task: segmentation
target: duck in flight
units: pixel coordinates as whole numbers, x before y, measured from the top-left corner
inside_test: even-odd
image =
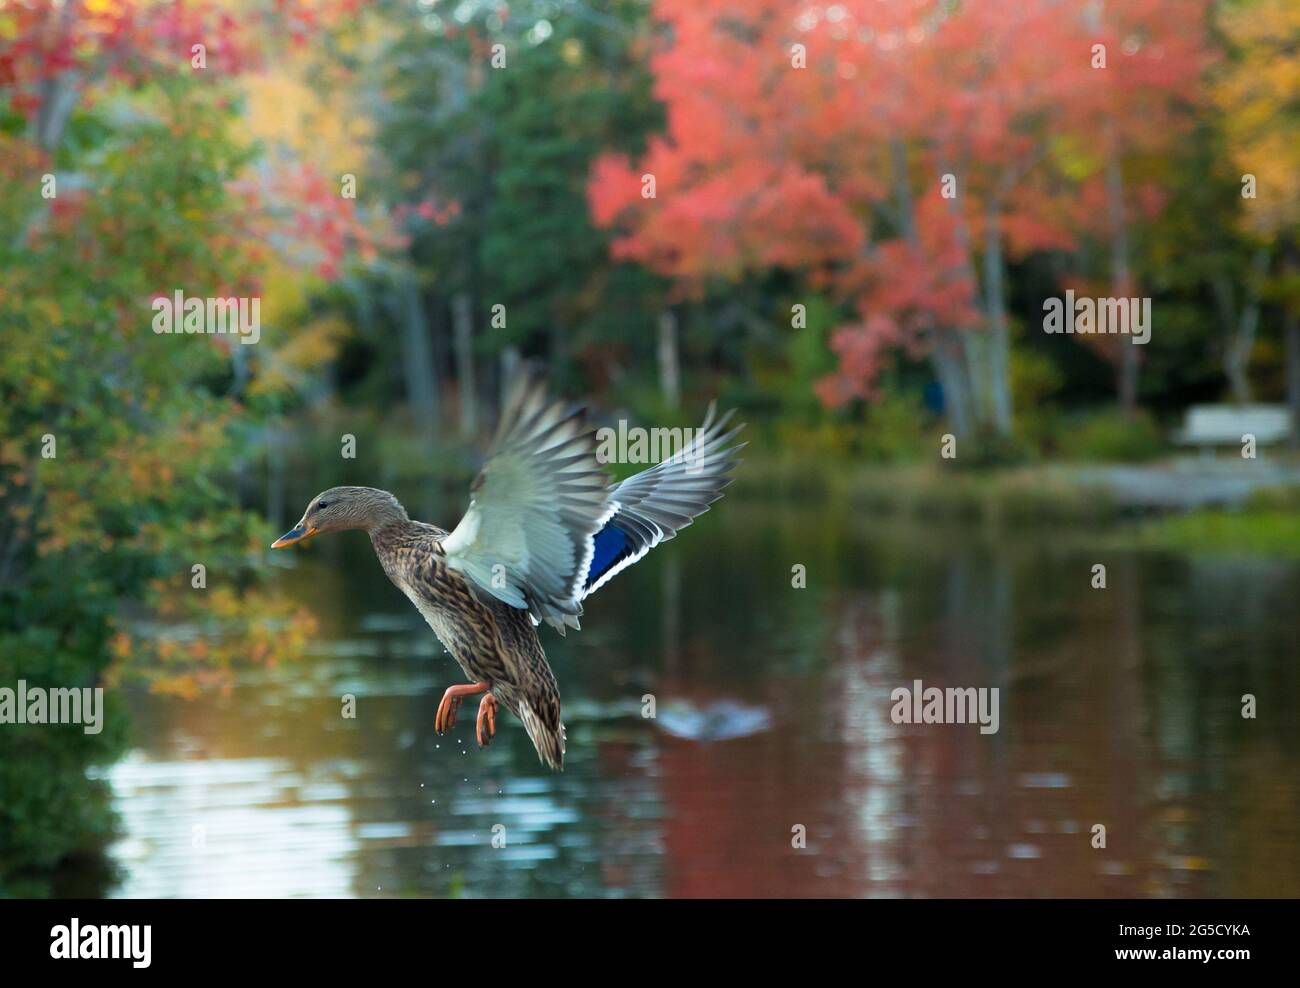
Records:
[[[566,628],[578,629],[585,598],[659,544],[672,538],[723,495],[744,444],[731,444],[741,427],[726,429],[732,412],[715,419],[713,407],[691,441],[661,463],[612,486],[598,459],[596,438],[583,410],[550,399],[537,372],[525,367],[512,378],[488,459],[472,485],[469,509],[452,532],[411,519],[392,493],[367,487],[334,487],[313,498],[297,525],[271,545],[274,549],[296,544],[324,532],[365,529],[384,572],[415,606],[470,681],[446,689],[435,715],[435,730],[441,734],[451,730],[464,697],[481,694],[476,727],[478,744],[486,747],[495,733],[499,705],[519,717],[544,764],[562,770],[565,741],[558,686],[539,639],[538,626],[545,621],[564,635]]]

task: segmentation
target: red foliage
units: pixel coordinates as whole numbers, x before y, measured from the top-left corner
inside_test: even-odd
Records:
[[[736,279],[761,268],[782,267],[833,285],[863,316],[833,336],[841,370],[818,389],[829,404],[870,393],[871,381],[891,348],[921,354],[931,345],[936,327],[966,332],[984,326],[975,271],[992,229],[1007,256],[1073,247],[1078,235],[1105,231],[1106,208],[1076,200],[1076,187],[1051,167],[1062,137],[1084,152],[1109,133],[1120,156],[1167,141],[1175,101],[1191,96],[1206,59],[1202,0],[1140,0],[1103,6],[1084,0],[1028,0],[954,5],[940,0],[844,0],[826,8],[789,0],[655,0],[654,17],[664,26],[664,42],[652,56],[656,96],[666,104],[667,130],[636,163],[611,154],[596,161],[588,187],[594,222],[617,230],[612,252],[672,277],[688,292],[710,279]],[[1134,187],[1134,215],[1159,207],[1149,187]],[[1092,68],[1092,44],[1107,45],[1107,68]],[[957,180],[956,198],[939,195],[945,173]],[[655,197],[643,199],[643,176],[654,176]]]
[[[167,73],[191,72],[192,45],[205,45],[206,71],[221,76],[237,75],[263,65],[269,48],[285,37],[300,45],[316,32],[359,10],[359,0],[263,0],[233,14],[221,0],[119,0],[88,5],[80,0],[9,0],[0,10],[6,29],[0,32],[0,91],[14,108],[31,119],[41,108],[41,83],[68,70],[79,69],[85,86],[105,76],[136,85]]]
[[[295,45],[358,10],[360,0],[262,0],[235,16],[216,0],[118,0],[90,5],[71,0],[57,6],[47,0],[10,0],[0,11],[7,24],[0,34],[0,97],[31,118],[40,111],[44,82],[74,67],[82,101],[93,101],[106,79],[138,84],[176,74],[203,71],[222,79],[264,65],[264,54],[288,38]],[[245,205],[239,214],[243,227],[234,235],[252,251],[274,250],[288,261],[330,279],[339,277],[347,250],[354,249],[364,261],[398,243],[379,217],[373,226],[362,222],[354,200],[341,197],[336,177],[327,177],[311,166],[266,166],[263,171],[236,182],[232,191]],[[75,192],[66,192],[50,202],[50,232],[74,224],[82,202]],[[196,43],[205,45],[206,69],[193,69],[191,49]],[[37,227],[30,235],[48,233]]]
[[[283,259],[297,267],[310,269],[327,280],[337,279],[342,273],[342,264],[349,250],[355,250],[363,260],[373,259],[380,250],[400,246],[400,240],[389,230],[385,218],[376,218],[374,225],[367,224],[357,212],[355,201],[340,196],[337,176],[327,176],[310,164],[296,163],[248,177],[236,183],[233,191],[245,202],[240,212],[246,223],[240,235],[270,245]]]

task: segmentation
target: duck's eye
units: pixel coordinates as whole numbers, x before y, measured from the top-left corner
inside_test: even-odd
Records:
[[[321,501],[316,505],[316,510],[321,510],[329,506],[328,505],[327,502]]]

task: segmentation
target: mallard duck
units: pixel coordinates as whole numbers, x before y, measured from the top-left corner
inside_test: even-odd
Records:
[[[543,764],[561,771],[565,747],[559,689],[537,634],[542,622],[561,632],[578,628],[584,599],[659,544],[672,538],[722,496],[743,445],[729,445],[742,427],[726,430],[731,413],[715,419],[713,406],[691,442],[651,468],[611,486],[597,454],[596,436],[583,410],[550,399],[536,371],[524,370],[512,379],[488,459],[472,484],[469,508],[453,531],[411,519],[394,494],[368,487],[332,487],[313,498],[297,525],[271,545],[276,549],[300,543],[322,532],[365,529],[384,572],[414,605],[470,681],[447,688],[434,716],[439,735],[451,730],[464,697],[481,694],[475,734],[481,748],[494,737],[499,705],[519,717]]]

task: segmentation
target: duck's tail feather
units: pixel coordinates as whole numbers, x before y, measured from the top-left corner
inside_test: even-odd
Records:
[[[540,716],[527,701],[520,701],[519,706],[519,716],[542,762],[553,770],[562,771],[565,748],[565,731],[563,723],[559,720],[557,707],[553,721],[549,723]]]

